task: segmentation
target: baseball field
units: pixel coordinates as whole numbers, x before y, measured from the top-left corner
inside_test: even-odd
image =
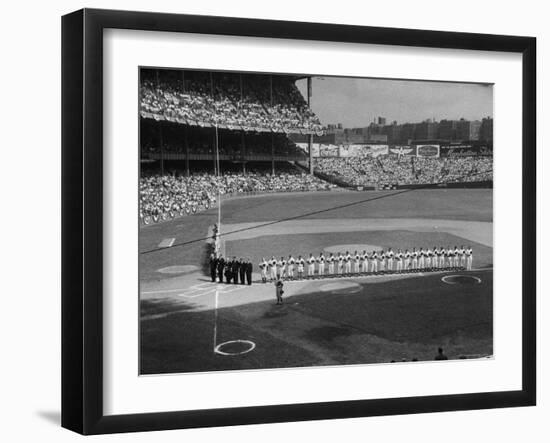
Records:
[[[364,192],[339,191],[273,194],[224,200],[221,207],[222,252],[226,257],[250,258],[254,264],[253,285],[241,285],[212,283],[208,271],[207,256],[212,229],[218,218],[217,208],[190,216],[142,227],[140,232],[140,370],[142,374],[378,363],[433,360],[440,346],[449,359],[489,357],[493,351],[493,311],[492,276],[493,230],[491,189],[435,189],[431,190]],[[258,264],[262,258],[303,255],[361,250],[429,248],[436,246],[453,247],[470,244],[474,252],[473,270],[336,278],[285,282],[284,305],[275,305],[275,285],[260,283]]]

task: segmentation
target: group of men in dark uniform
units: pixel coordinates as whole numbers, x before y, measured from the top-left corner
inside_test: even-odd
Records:
[[[252,285],[252,276],[253,266],[251,260],[245,260],[241,257],[238,261],[236,257],[231,260],[222,258],[224,256],[216,257],[216,254],[212,253],[209,260],[210,272],[212,282],[216,282],[216,277],[222,284],[225,276],[225,282],[228,283],[238,284],[239,282],[243,285],[245,284]]]

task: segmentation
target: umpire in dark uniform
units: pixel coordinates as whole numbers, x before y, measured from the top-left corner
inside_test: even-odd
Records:
[[[225,271],[226,283],[230,284],[233,276],[232,265],[233,262],[231,261],[227,261],[225,265]]]
[[[218,259],[217,259],[215,254],[211,253],[209,261],[210,271],[211,278],[212,282],[216,282],[217,269],[218,263]]]
[[[217,260],[217,264],[218,278],[220,283],[223,283],[224,273],[225,265],[225,261],[222,255],[221,257]]]
[[[244,285],[245,283],[246,264],[243,259],[244,258],[240,258],[239,263],[239,270],[240,284]]]
[[[233,261],[231,262],[232,266],[231,265],[233,283],[236,284],[238,284],[239,270],[239,263],[235,256],[234,258],[233,256]]]
[[[248,259],[246,265],[245,263],[246,272],[246,276],[247,284],[250,285],[252,284],[252,275],[253,267],[252,263],[250,259]]]

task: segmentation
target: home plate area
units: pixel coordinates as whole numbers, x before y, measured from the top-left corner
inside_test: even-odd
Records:
[[[433,360],[439,346],[450,359],[492,356],[492,246],[488,240],[477,242],[467,236],[468,229],[458,223],[445,230],[428,225],[406,227],[406,221],[398,228],[381,221],[368,225],[354,224],[355,230],[333,220],[308,220],[302,227],[289,224],[227,235],[224,246],[226,258],[250,258],[254,266],[253,285],[211,283],[208,276],[199,272],[183,273],[165,282],[184,290],[157,294],[153,298],[142,294],[142,320],[140,329],[142,350],[141,369],[142,374],[181,372],[254,369],[327,365],[428,361]],[[326,254],[375,250],[450,247],[470,244],[474,250],[474,271],[447,271],[404,274],[354,276],[288,281],[284,282],[283,305],[276,305],[274,283],[259,283],[258,264],[263,258],[318,255],[322,251]],[[222,226],[226,233],[238,226]]]

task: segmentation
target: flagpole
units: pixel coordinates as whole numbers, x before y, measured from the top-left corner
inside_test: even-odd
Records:
[[[215,124],[215,138],[216,160],[216,166],[217,176],[218,186],[217,184],[218,192],[218,234],[221,230],[221,191],[220,193],[221,188],[221,184],[219,183],[220,177],[219,153],[218,136],[218,125],[216,119]]]

